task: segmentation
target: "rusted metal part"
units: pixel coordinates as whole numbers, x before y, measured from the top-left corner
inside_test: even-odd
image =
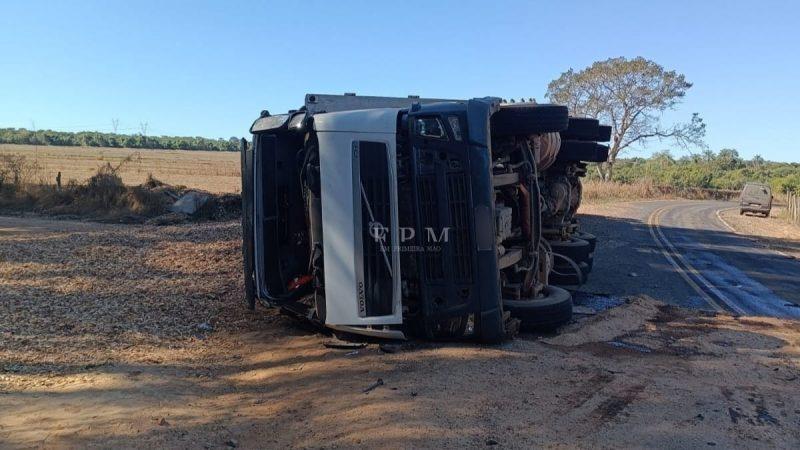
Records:
[[[517,186],[521,196],[520,207],[521,227],[525,238],[529,240],[531,239],[531,212],[530,193],[523,183],[519,183]]]

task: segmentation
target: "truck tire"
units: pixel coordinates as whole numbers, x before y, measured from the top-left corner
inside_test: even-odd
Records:
[[[581,278],[580,280],[575,272],[575,268],[569,265],[555,266],[548,276],[548,282],[553,285],[560,286],[578,286],[588,281],[588,276],[591,271],[591,269],[587,262],[577,263],[581,273]]]
[[[558,132],[567,128],[568,122],[568,110],[566,106],[547,104],[502,104],[500,108],[491,118],[491,135],[496,136],[508,136],[538,134],[552,132]]]
[[[572,310],[573,306],[571,295],[568,291],[554,286],[546,286],[544,290],[542,297],[534,299],[512,300],[504,300],[504,309],[510,311],[511,316],[521,320],[521,327],[522,331],[551,330],[570,321],[572,317]]]
[[[573,237],[589,242],[590,248],[590,252],[594,252],[596,246],[597,238],[596,236],[590,233],[583,231],[578,231],[573,233]]]
[[[561,132],[562,139],[569,140],[596,141],[599,135],[599,122],[597,119],[573,117],[570,116],[567,129]]]
[[[573,237],[568,240],[562,241],[553,240],[548,242],[554,252],[567,257],[578,263],[586,261],[588,259],[591,252],[590,248],[590,243],[584,240]]]
[[[575,161],[602,162],[606,161],[608,157],[608,146],[602,145],[592,141],[568,140],[562,140],[557,159],[563,161]]]
[[[601,125],[598,129],[598,136],[596,140],[599,142],[609,142],[611,139],[611,133],[612,129],[611,126],[605,125]]]
[[[573,233],[573,237],[584,240],[588,242],[590,246],[590,250],[589,257],[585,261],[588,266],[588,271],[591,271],[593,264],[593,258],[596,246],[597,238],[596,236],[590,233],[582,231],[577,231],[579,232]],[[584,276],[588,275],[587,271]]]

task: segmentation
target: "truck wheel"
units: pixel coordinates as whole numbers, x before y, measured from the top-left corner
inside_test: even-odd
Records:
[[[569,140],[562,140],[560,148],[556,159],[563,161],[575,161],[602,162],[606,161],[608,157],[608,146],[591,141]]]
[[[584,262],[588,260],[591,252],[591,247],[589,242],[585,240],[573,237],[565,241],[558,241],[556,240],[548,241],[551,247],[553,252],[567,257],[571,259],[576,263]]]
[[[547,104],[522,104],[502,104],[500,108],[491,118],[491,135],[496,136],[508,136],[537,134],[562,131],[568,127],[568,110],[566,106]]]
[[[599,135],[599,122],[597,119],[573,117],[570,116],[567,129],[561,132],[562,139],[589,141],[596,141]]]
[[[512,316],[521,321],[521,329],[525,331],[542,330],[551,330],[570,321],[572,316],[572,303],[571,294],[566,290],[553,286],[546,286],[541,297],[533,299],[511,300],[504,300],[504,308],[510,312]]]
[[[553,267],[553,271],[550,272],[548,276],[548,282],[553,285],[560,286],[578,286],[588,281],[588,276],[591,271],[591,268],[587,262],[577,263],[581,273],[581,279],[579,280],[574,267],[567,265]]]
[[[597,238],[596,236],[590,233],[583,231],[578,231],[573,233],[573,237],[589,242],[590,248],[590,252],[594,252],[596,246]]]
[[[605,125],[601,125],[598,129],[598,136],[596,140],[599,142],[609,142],[611,139],[611,133],[612,129],[611,126]]]
[[[597,238],[596,236],[590,233],[582,231],[574,232],[572,236],[589,242],[590,248],[589,258],[585,261],[588,266],[588,270],[584,275],[585,278],[591,270],[593,266],[593,258],[596,246]]]

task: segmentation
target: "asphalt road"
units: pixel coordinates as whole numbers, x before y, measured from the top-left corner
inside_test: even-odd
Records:
[[[712,201],[649,201],[628,203],[616,208],[613,216],[585,214],[580,217],[584,229],[598,236],[594,268],[587,283],[578,290],[588,293],[613,296],[646,295],[668,303],[695,308],[725,311],[737,314],[800,318],[800,261],[760,245],[757,240],[733,233],[719,217],[716,211],[733,207],[735,203]]]

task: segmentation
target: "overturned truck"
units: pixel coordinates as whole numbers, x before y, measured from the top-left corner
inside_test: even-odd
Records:
[[[570,320],[573,311],[570,292],[554,285],[583,284],[592,267],[595,237],[581,229],[576,217],[587,162],[606,160],[610,130],[593,119],[569,118],[567,107],[529,102],[506,103],[495,97],[455,100],[307,94],[303,108],[274,116],[264,110],[251,127],[252,145],[242,139],[243,246],[246,296],[250,308],[260,302],[334,330],[390,338],[413,336],[435,339],[473,338],[482,342],[500,342],[522,329],[554,328]]]

